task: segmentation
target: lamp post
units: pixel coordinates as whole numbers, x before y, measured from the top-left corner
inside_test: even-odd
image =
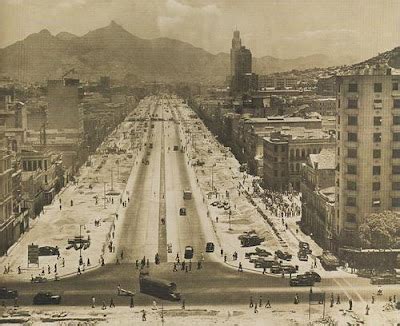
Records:
[[[104,209],[106,208],[106,182],[103,182],[103,195]]]
[[[82,237],[82,233],[81,230],[83,225],[80,225],[80,242],[81,240],[80,245],[80,250],[79,265],[82,265],[83,264],[82,253],[82,246],[83,244],[82,239],[83,241]]]
[[[231,225],[231,218],[232,212],[230,208],[229,210],[229,231],[231,231],[232,230]]]

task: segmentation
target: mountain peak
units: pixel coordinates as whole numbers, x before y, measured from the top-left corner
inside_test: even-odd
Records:
[[[51,34],[49,30],[47,29],[43,29],[38,33],[41,35],[47,35],[51,36]]]
[[[67,32],[61,32],[56,35],[56,36],[58,39],[68,41],[74,39],[79,37],[71,33]]]

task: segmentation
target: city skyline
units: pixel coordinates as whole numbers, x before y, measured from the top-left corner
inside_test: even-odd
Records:
[[[400,45],[398,34],[400,27],[395,14],[400,8],[400,3],[393,1],[354,1],[325,1],[323,5],[316,1],[255,1],[250,4],[242,1],[216,1],[162,0],[140,1],[91,0],[55,1],[42,0],[34,2],[27,0],[10,1],[5,0],[0,15],[2,33],[0,37],[0,47],[2,48],[24,38],[33,32],[38,32],[42,29],[48,29],[54,34],[64,31],[81,36],[94,29],[105,26],[113,19],[134,35],[147,39],[166,37],[178,39],[202,48],[212,53],[227,52],[233,30],[240,30],[243,38],[255,57],[260,57],[268,55],[283,58],[289,58],[317,54],[349,56],[357,61]],[[361,11],[364,15],[353,15]]]

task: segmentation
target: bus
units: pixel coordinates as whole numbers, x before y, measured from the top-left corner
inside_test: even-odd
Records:
[[[173,301],[178,301],[182,298],[179,292],[176,292],[177,288],[176,283],[161,279],[154,278],[147,275],[141,275],[139,278],[140,292],[146,294],[157,297],[163,299]]]

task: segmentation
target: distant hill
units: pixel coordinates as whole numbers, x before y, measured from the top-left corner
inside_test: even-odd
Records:
[[[80,37],[67,32],[62,32],[54,36],[47,30],[43,30],[0,50],[0,73],[8,75],[13,78],[22,79],[26,81],[40,81],[51,78],[60,78],[62,74],[72,68],[76,70],[81,78],[86,79],[97,78],[102,75],[109,75],[113,78],[122,79],[127,76],[135,76],[141,80],[173,81],[222,82],[230,74],[230,56],[226,53],[212,54],[202,49],[181,41],[167,38],[147,39],[136,37],[114,22],[107,26],[94,30]],[[261,74],[265,74],[296,69],[305,69],[315,67],[326,67],[333,64],[333,59],[323,55],[314,55],[293,59],[279,59],[271,57],[254,58],[254,72]]]

